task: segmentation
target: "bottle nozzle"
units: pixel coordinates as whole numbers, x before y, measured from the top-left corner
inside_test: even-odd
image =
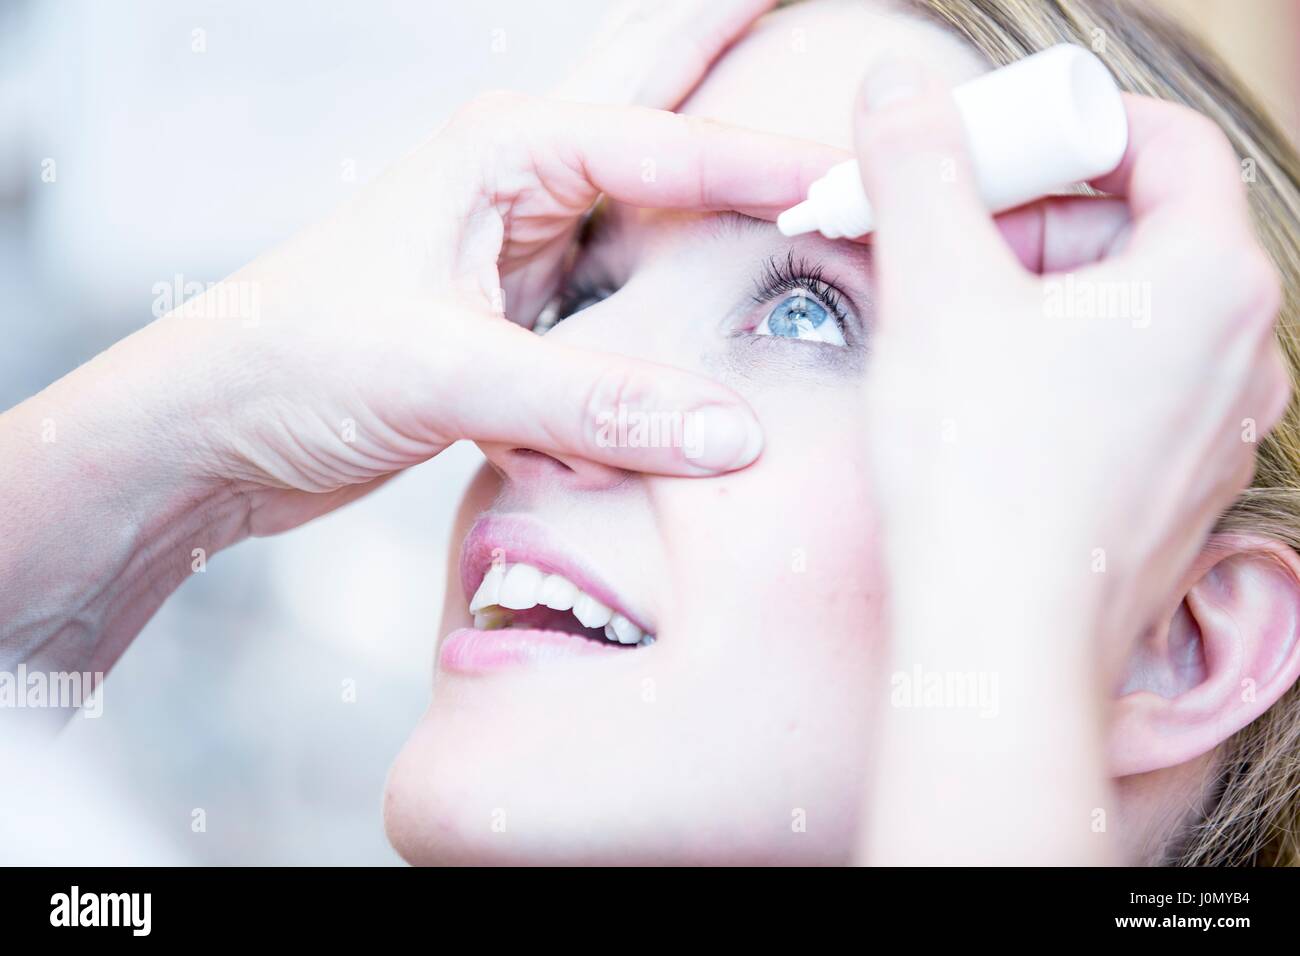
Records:
[[[779,231],[785,236],[790,237],[815,231],[819,228],[815,209],[810,201],[805,200],[779,214],[776,222]]]

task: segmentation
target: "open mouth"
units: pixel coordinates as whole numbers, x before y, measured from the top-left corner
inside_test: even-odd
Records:
[[[581,657],[620,656],[655,644],[654,624],[648,610],[626,602],[596,571],[544,525],[527,515],[490,513],[482,514],[465,537],[460,556],[460,577],[474,626],[457,628],[443,638],[438,651],[439,672],[469,675],[487,675],[526,666]]]
[[[488,568],[469,604],[476,629],[486,631],[515,629],[520,630],[552,632],[579,636],[607,646],[629,648],[654,644],[655,638],[627,616],[586,592],[561,574],[547,571],[528,563],[498,561]]]

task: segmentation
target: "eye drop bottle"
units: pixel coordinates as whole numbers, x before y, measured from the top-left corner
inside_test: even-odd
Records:
[[[1128,141],[1128,125],[1120,92],[1108,69],[1094,54],[1080,46],[1062,43],[956,87],[951,91],[965,130],[978,192],[991,212],[1001,212],[1113,171],[1122,160]],[[810,186],[806,200],[780,214],[777,228],[788,237],[818,230],[830,240],[867,235],[874,227],[871,208],[862,186],[856,160],[837,164]]]

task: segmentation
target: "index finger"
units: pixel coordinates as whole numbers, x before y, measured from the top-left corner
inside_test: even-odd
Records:
[[[562,164],[554,170],[539,168],[538,173],[569,176],[569,182],[548,178],[544,180],[552,194],[568,194],[589,205],[600,192],[612,200],[640,207],[710,211],[788,207],[804,199],[809,185],[845,156],[843,150],[806,140],[747,129],[697,117],[637,107],[608,107],[558,103],[527,114],[533,121],[530,149],[534,158],[554,154]]]

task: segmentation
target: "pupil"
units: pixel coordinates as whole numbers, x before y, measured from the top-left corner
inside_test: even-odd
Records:
[[[804,296],[795,296],[778,306],[769,318],[769,327],[774,335],[786,337],[798,337],[801,332],[808,332],[820,325],[826,318],[826,311]]]

